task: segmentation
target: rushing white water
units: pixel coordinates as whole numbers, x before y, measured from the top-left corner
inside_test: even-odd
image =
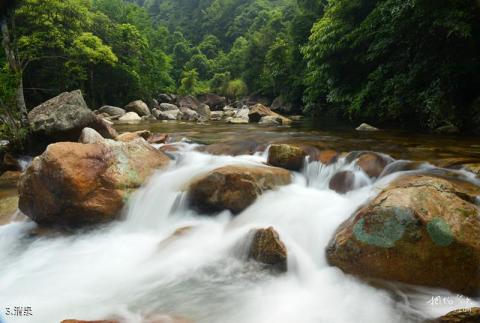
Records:
[[[400,290],[396,293],[373,287],[327,264],[324,251],[336,228],[363,203],[377,192],[391,177],[373,184],[359,171],[342,161],[327,167],[311,163],[302,174],[296,173],[292,184],[264,194],[253,205],[236,217],[226,212],[214,217],[201,216],[186,208],[183,190],[192,178],[227,164],[259,164],[265,162],[265,155],[229,157],[203,154],[192,150],[193,145],[183,144],[169,170],[158,172],[132,199],[122,221],[87,232],[78,232],[71,236],[31,237],[27,234],[35,225],[31,223],[14,223],[0,227],[0,304],[2,308],[19,306],[32,308],[32,317],[6,317],[7,322],[55,323],[67,318],[87,319],[91,320],[118,317],[132,323],[142,322],[146,318],[161,314],[177,315],[198,323],[305,323],[316,322],[335,323],[416,322],[425,317],[436,317],[460,306],[455,296],[447,292],[423,288]],[[274,275],[261,269],[257,264],[247,261],[245,255],[246,237],[249,229],[272,226],[278,231],[288,250],[288,273],[280,275]],[[355,170],[363,187],[345,195],[340,195],[328,189],[328,179],[339,169]],[[436,295],[453,301],[440,305],[427,302]],[[172,238],[172,232],[187,226],[192,229]],[[472,300],[469,307],[478,304]]]

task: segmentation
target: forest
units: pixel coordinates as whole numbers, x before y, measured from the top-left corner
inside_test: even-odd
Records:
[[[449,124],[469,133],[478,132],[480,122],[480,2],[471,0],[149,0],[22,0],[6,2],[1,15],[4,52],[0,54],[1,77],[0,104],[4,113],[18,119],[23,112],[18,103],[18,88],[22,90],[27,110],[63,91],[81,89],[90,106],[96,108],[104,104],[121,105],[140,97],[147,102],[161,93],[174,93],[194,95],[211,92],[226,96],[232,100],[251,94],[271,99],[280,98],[294,107],[293,112],[316,116],[332,116],[351,122],[370,122],[387,127],[432,130]]]

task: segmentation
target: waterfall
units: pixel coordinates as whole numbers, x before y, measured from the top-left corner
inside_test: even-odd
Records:
[[[236,217],[226,211],[214,216],[203,216],[187,208],[185,192],[188,183],[198,176],[225,165],[260,165],[266,162],[266,154],[247,156],[214,156],[195,151],[192,144],[184,142],[179,147],[169,168],[155,174],[131,199],[121,220],[94,230],[67,235],[30,236],[29,232],[35,225],[31,223],[14,223],[0,227],[0,305],[4,307],[27,306],[32,308],[32,322],[53,323],[69,318],[91,320],[117,316],[130,323],[141,323],[146,318],[161,314],[177,315],[199,323],[288,323],[297,322],[354,323],[415,322],[440,315],[456,307],[451,305],[432,307],[427,304],[430,295],[454,296],[444,291],[421,289],[409,292],[400,290],[396,293],[374,287],[327,264],[325,257],[325,248],[338,226],[388,182],[389,178],[373,183],[363,172],[341,159],[331,166],[324,166],[317,162],[308,163],[302,173],[295,173],[292,184],[265,193],[252,205]],[[288,273],[272,275],[257,264],[246,260],[244,248],[250,229],[270,226],[275,228],[288,249]],[[328,188],[329,179],[340,170],[354,170],[357,189],[344,195],[338,194]],[[8,322],[26,322],[24,317],[8,317]]]

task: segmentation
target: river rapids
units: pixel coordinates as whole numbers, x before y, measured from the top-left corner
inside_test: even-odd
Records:
[[[325,166],[315,162],[307,165],[301,173],[294,173],[293,184],[262,194],[248,209],[234,217],[226,211],[213,217],[198,214],[186,207],[184,188],[195,177],[225,165],[258,165],[266,162],[266,153],[238,156],[215,156],[195,151],[195,144],[183,142],[169,168],[155,174],[130,200],[120,221],[94,229],[59,235],[32,235],[33,222],[14,222],[0,227],[0,305],[4,308],[31,307],[32,317],[4,317],[7,323],[22,322],[55,323],[68,318],[88,320],[118,318],[130,323],[140,323],[151,317],[162,314],[181,317],[197,323],[350,323],[420,322],[427,318],[437,317],[459,307],[458,296],[448,291],[390,284],[389,288],[376,287],[326,264],[325,249],[337,227],[361,205],[378,193],[396,175],[391,175],[373,184],[360,170],[340,159],[336,164]],[[265,228],[271,226],[275,228],[288,249],[288,273],[274,274],[247,260],[246,247],[248,232],[253,228]],[[329,179],[340,169],[356,170],[359,189],[341,196],[328,188]],[[440,296],[453,301],[433,305],[431,299]],[[185,233],[172,235],[177,229],[190,227]],[[479,302],[471,299],[468,307],[478,306]]]

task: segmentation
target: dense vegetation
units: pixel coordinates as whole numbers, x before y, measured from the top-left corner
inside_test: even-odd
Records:
[[[4,74],[12,73],[22,80],[28,107],[63,91],[81,87],[93,108],[103,104],[122,104],[139,97],[148,100],[163,92],[176,92],[184,94],[215,92],[234,99],[253,94],[273,99],[279,96],[296,107],[312,114],[328,114],[355,121],[367,121],[377,124],[432,129],[445,125],[454,125],[465,130],[477,130],[480,124],[480,9],[479,2],[472,0],[167,0],[21,0],[3,14],[9,28],[9,39],[15,47],[18,66],[14,69],[4,56],[0,56]]]

